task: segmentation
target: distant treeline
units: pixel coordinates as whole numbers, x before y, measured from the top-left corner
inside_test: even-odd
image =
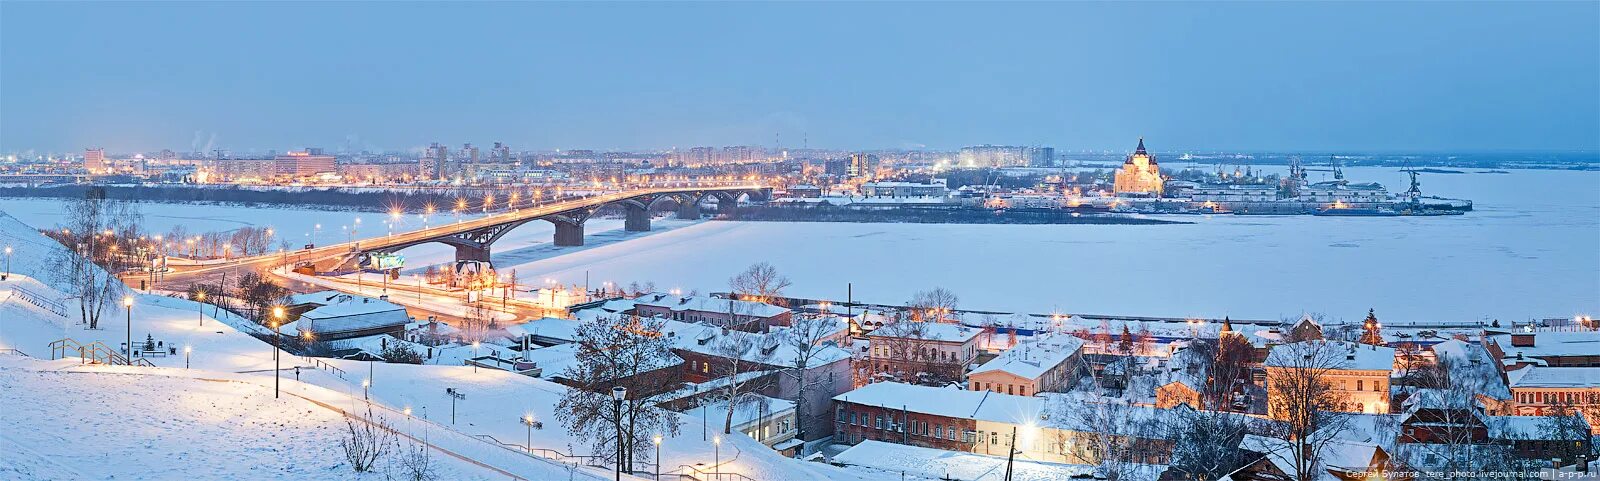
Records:
[[[1185,222],[1130,217],[1113,214],[1083,214],[1074,216],[1073,212],[1063,209],[1013,209],[1000,211],[967,207],[905,207],[861,209],[835,206],[782,206],[769,205],[765,206],[740,206],[733,220],[750,221],[832,222],[863,222],[978,224],[1180,224]]]
[[[418,211],[430,203],[439,212],[449,213],[459,199],[464,199],[469,209],[479,208],[485,195],[492,193],[498,197],[497,203],[505,202],[504,192],[490,189],[472,188],[426,191],[368,191],[334,188],[274,189],[255,189],[232,186],[203,187],[174,185],[122,186],[59,185],[38,187],[10,186],[0,187],[0,197],[65,198],[83,198],[88,190],[95,187],[103,188],[108,199],[156,202],[217,202],[250,205],[317,205],[343,207],[353,210],[384,212],[395,206],[408,211]]]

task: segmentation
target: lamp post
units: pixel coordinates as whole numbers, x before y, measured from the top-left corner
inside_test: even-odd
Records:
[[[275,367],[274,374],[274,378],[275,399],[280,397],[281,369],[280,361],[281,355],[280,339],[281,335],[279,329],[284,318],[284,308],[280,306],[275,306],[272,311],[274,319],[271,326],[274,331],[273,341],[274,347],[274,361]]]
[[[620,481],[620,476],[622,471],[624,446],[622,432],[621,408],[626,396],[627,388],[622,386],[617,386],[612,388],[612,393],[616,426],[616,439],[617,449],[616,472],[616,481]]]
[[[123,304],[127,313],[126,330],[126,349],[127,361],[131,366],[131,361],[133,349],[131,342],[131,311],[133,304],[133,299],[130,295],[123,298]]]
[[[192,346],[188,346],[186,345],[184,349],[185,357],[185,365],[186,369],[190,369],[190,361],[192,350]]]
[[[527,428],[527,448],[530,455],[534,452],[531,443],[531,434],[534,424],[534,420],[531,414],[527,414],[522,417],[521,421]]]
[[[473,365],[475,374],[478,370],[478,362],[479,364],[478,355],[478,350],[480,345],[480,341],[474,341],[472,345],[473,351]]]
[[[203,327],[204,314],[203,316],[204,301],[207,294],[202,290],[198,290],[197,293],[198,306],[197,307],[199,323],[199,326]]]
[[[713,437],[714,449],[714,458],[713,471],[714,469],[713,479],[720,478],[720,446],[721,440],[720,435]]]
[[[363,379],[362,383],[364,400],[370,400],[369,394],[369,390],[371,382],[370,378],[368,379]]]
[[[659,435],[655,435],[652,440],[655,446],[656,453],[655,474],[655,480],[660,481],[660,477],[662,468],[660,457],[660,451],[663,437]]]
[[[11,271],[11,259],[13,251],[13,247],[7,246],[4,250],[6,258],[6,264],[5,277],[0,279],[9,278]]]

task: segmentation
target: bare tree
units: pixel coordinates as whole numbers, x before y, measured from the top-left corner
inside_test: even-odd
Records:
[[[350,417],[346,417],[347,431],[344,437],[340,439],[339,445],[346,459],[357,473],[371,472],[376,464],[388,451],[396,436],[390,425],[380,416],[375,416],[369,406],[364,420],[358,420]]]
[[[1206,384],[1205,403],[1213,409],[1220,409],[1226,402],[1234,387],[1250,380],[1255,348],[1243,336],[1236,333],[1224,333],[1217,339],[1214,350],[1209,358],[1210,365],[1206,369],[1210,381]]]
[[[711,394],[712,398],[726,403],[723,434],[731,434],[733,416],[739,407],[763,401],[756,393],[771,386],[772,377],[765,375],[748,375],[747,373],[758,372],[769,366],[768,362],[780,341],[776,335],[760,335],[724,329],[706,327],[717,334],[710,351],[716,358],[711,364],[711,375],[720,380],[721,385]]]
[[[1289,452],[1283,456],[1293,461],[1294,478],[1303,480],[1316,479],[1316,468],[1326,445],[1348,426],[1348,417],[1337,411],[1340,405],[1346,401],[1345,395],[1334,389],[1329,379],[1330,372],[1346,365],[1344,348],[1340,344],[1323,341],[1308,341],[1277,346],[1269,356],[1268,368],[1269,411],[1272,417],[1284,421]]]
[[[670,367],[675,358],[670,349],[671,341],[661,333],[663,319],[607,316],[582,324],[577,329],[577,361],[563,372],[562,376],[575,386],[557,405],[556,419],[574,436],[590,440],[594,455],[620,463],[624,471],[632,471],[633,458],[646,452],[654,435],[675,436],[680,426],[675,413],[659,407],[654,395],[675,389],[678,379],[658,371]],[[623,387],[629,392],[619,416],[614,404],[612,388]],[[615,460],[619,444],[626,456]]]
[[[914,293],[911,299],[907,301],[907,306],[912,312],[912,319],[921,321],[944,322],[953,322],[951,317],[959,302],[959,298],[952,292],[942,287],[935,288]]]
[[[1127,405],[1115,402],[1084,402],[1058,396],[1052,398],[1048,422],[1058,429],[1071,432],[1071,439],[1064,444],[1069,448],[1062,451],[1070,462],[1096,466],[1098,474],[1112,481],[1129,478],[1138,467],[1137,453],[1140,439],[1150,435],[1149,431],[1152,427],[1148,420],[1134,418],[1131,408]]]
[[[1202,481],[1215,480],[1241,467],[1249,461],[1239,447],[1245,435],[1251,434],[1250,424],[1244,416],[1214,411],[1184,410],[1174,412],[1165,427],[1174,443],[1170,467],[1180,479]]]
[[[1415,423],[1423,427],[1406,435],[1410,440],[1403,444],[1404,448],[1432,455],[1439,463],[1428,467],[1439,468],[1445,474],[1444,479],[1459,479],[1464,473],[1488,468],[1479,455],[1479,445],[1484,443],[1483,434],[1487,429],[1482,413],[1478,408],[1475,391],[1462,384],[1439,388],[1425,389],[1415,393],[1407,400],[1408,410]],[[1452,363],[1451,358],[1441,358],[1438,368],[1447,373]]]
[[[403,446],[398,446],[399,452],[395,458],[393,464],[386,469],[386,478],[407,481],[431,481],[439,479],[437,464],[432,457],[430,449],[424,445],[419,445],[412,441]]]
[[[814,379],[809,374],[812,362],[830,346],[823,345],[839,328],[839,318],[828,316],[803,316],[793,321],[789,329],[768,335],[781,335],[784,343],[788,344],[795,353],[793,367],[784,370],[784,374],[795,380],[797,388],[793,401],[795,405],[797,438],[805,440],[808,426],[814,421],[826,422],[826,410],[817,410],[806,396],[811,393],[814,386],[820,386],[826,383],[828,379]],[[813,419],[819,413],[823,419]]]
[[[98,329],[100,320],[106,308],[114,304],[123,291],[123,286],[113,273],[125,268],[116,235],[119,230],[128,235],[137,233],[136,224],[141,217],[137,210],[128,203],[106,199],[102,190],[92,190],[84,197],[67,202],[65,209],[65,228],[44,232],[62,244],[66,249],[53,251],[48,263],[57,281],[64,285],[68,294],[79,299],[80,319],[91,329]]]
[[[758,302],[775,303],[780,302],[785,288],[789,287],[792,283],[787,277],[780,274],[774,266],[766,262],[759,262],[750,266],[744,271],[729,279],[730,288],[739,298]]]
[[[1585,441],[1590,439],[1590,427],[1575,403],[1564,398],[1560,398],[1552,402],[1544,420],[1540,424],[1542,438],[1555,441],[1555,454],[1565,462],[1571,462],[1579,455],[1589,455],[1589,459],[1593,459],[1592,453],[1584,451]]]

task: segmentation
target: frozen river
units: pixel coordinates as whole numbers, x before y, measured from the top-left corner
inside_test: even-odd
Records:
[[[797,296],[843,298],[850,282],[858,300],[900,304],[918,290],[941,286],[958,293],[963,308],[1010,311],[1253,318],[1277,318],[1318,311],[1336,319],[1360,319],[1370,307],[1387,320],[1518,320],[1600,313],[1600,172],[1517,170],[1507,174],[1425,174],[1422,180],[1427,194],[1474,199],[1476,210],[1461,217],[1174,216],[1193,225],[972,225],[707,222],[691,224],[658,220],[664,231],[645,235],[624,235],[617,220],[597,219],[588,225],[589,245],[580,250],[552,248],[550,224],[536,221],[514,231],[494,247],[499,269],[517,269],[521,279],[557,278],[565,283],[604,282],[652,281],[661,289],[725,290],[728,278],[753,262],[770,261],[795,282],[788,292]],[[360,236],[383,233],[383,215],[303,209],[144,204],[145,217],[155,230],[183,223],[192,231],[267,224],[302,238],[318,222],[325,242],[360,215],[364,218]],[[0,209],[36,226],[52,226],[60,219],[57,201],[3,199]],[[1393,191],[1404,190],[1406,177],[1395,169],[1351,167],[1346,174],[1353,181],[1382,181]],[[411,267],[448,260],[452,251],[438,244],[403,250]]]

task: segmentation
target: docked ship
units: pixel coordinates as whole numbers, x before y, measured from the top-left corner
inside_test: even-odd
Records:
[[[1356,183],[1346,179],[1335,158],[1332,162],[1333,180],[1308,183],[1306,169],[1297,161],[1291,162],[1289,174],[1277,185],[1249,183],[1217,184],[1176,181],[1166,182],[1163,202],[1139,202],[1130,198],[1124,210],[1144,212],[1179,212],[1212,214],[1265,215],[1380,216],[1458,215],[1472,210],[1472,201],[1422,195],[1417,170],[1407,169],[1410,179],[1409,189],[1403,193],[1392,193],[1377,182]]]

